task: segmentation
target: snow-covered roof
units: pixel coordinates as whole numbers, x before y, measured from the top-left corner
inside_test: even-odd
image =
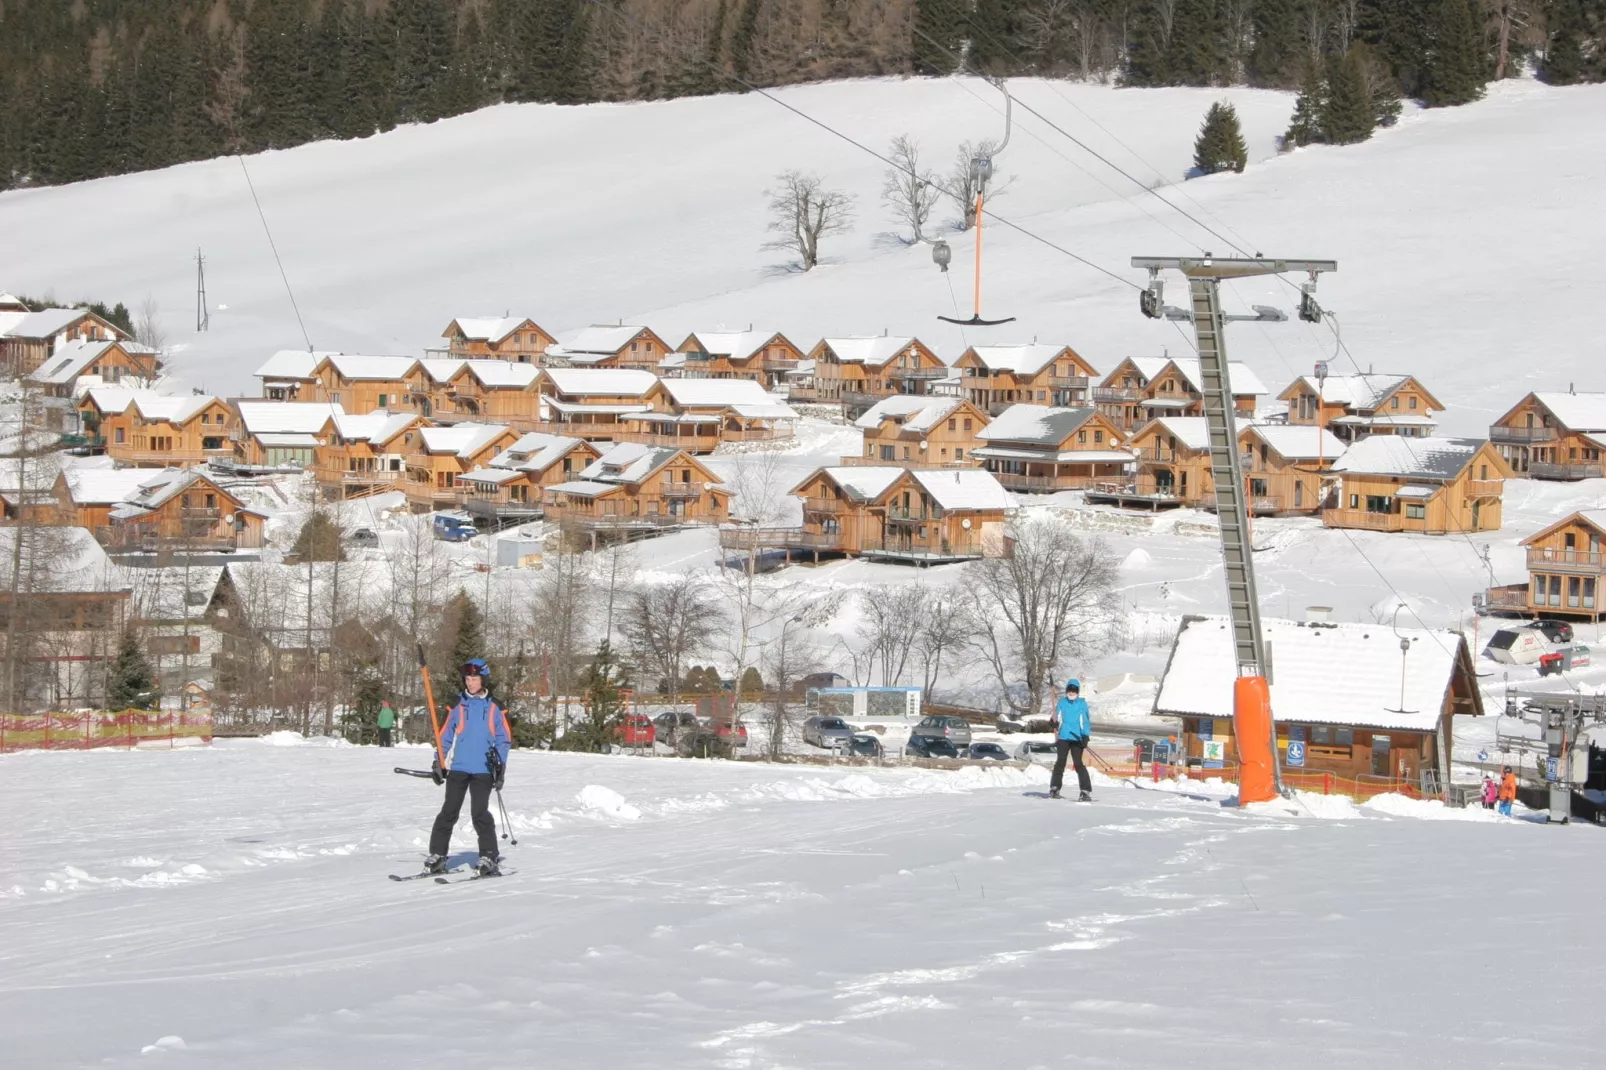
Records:
[[[547,490],[587,497],[597,497],[620,489],[620,482],[601,482],[582,479],[553,485]]]
[[[419,429],[425,448],[431,453],[454,453],[461,458],[468,459],[508,431],[507,426],[475,423],[462,423],[448,427],[427,427]]]
[[[21,300],[21,299],[8,292],[0,291],[0,310],[8,310],[13,309],[26,311],[26,307]]]
[[[75,469],[65,472],[67,487],[71,500],[77,505],[112,505],[133,499],[145,483],[164,477],[173,470],[153,471],[149,469]]]
[[[524,435],[505,450],[493,457],[489,463],[491,467],[527,472],[541,472],[584,442],[579,438],[533,432]]]
[[[193,395],[176,397],[138,394],[133,399],[134,408],[140,418],[147,421],[161,421],[176,424],[184,423],[220,399],[210,395]]]
[[[69,383],[117,343],[113,341],[101,341],[78,339],[72,339],[57,346],[51,358],[26,377],[29,381],[41,384],[61,385]]]
[[[132,588],[132,613],[136,619],[149,622],[196,620],[204,617],[224,566],[184,565],[126,569]]]
[[[533,364],[493,359],[472,359],[464,362],[468,372],[486,387],[503,387],[524,388],[530,386],[540,374],[540,368]]]
[[[16,539],[23,530],[29,533],[21,545],[22,588],[32,593],[81,593],[129,590],[130,584],[125,572],[113,562],[88,530],[81,527],[23,527],[0,527],[0,586],[9,588],[13,579],[13,558],[17,551]]]
[[[419,417],[405,413],[392,413],[382,409],[363,414],[343,414],[333,417],[336,429],[342,438],[348,441],[363,441],[384,444],[415,422]]]
[[[1015,505],[1009,494],[991,473],[980,469],[947,469],[943,470],[913,470],[911,476],[931,498],[946,511],[985,511],[1010,509]]]
[[[1068,350],[1069,346],[1035,343],[982,346],[973,346],[970,350],[986,368],[1013,372],[1018,376],[1033,376]]]
[[[877,402],[853,423],[856,427],[867,430],[876,430],[884,420],[896,420],[902,427],[914,431],[929,430],[960,406],[962,399],[951,397],[907,395],[893,395]]]
[[[1063,451],[1032,449],[1017,449],[995,446],[984,446],[971,450],[971,456],[978,459],[1026,460],[1039,462],[1083,464],[1096,463],[1125,463],[1135,459],[1135,454],[1131,450],[1118,449],[1076,449]]]
[[[579,331],[568,340],[553,348],[549,352],[562,355],[581,354],[612,355],[620,351],[647,328],[639,325],[593,325]]]
[[[566,402],[547,397],[545,404],[560,413],[569,414],[593,414],[616,415],[649,412],[651,407],[644,403],[594,404]]]
[[[1204,450],[1210,447],[1206,417],[1165,416],[1150,422],[1162,428],[1171,436],[1175,437],[1187,450]]]
[[[834,353],[840,363],[856,363],[868,366],[881,366],[906,350],[918,340],[913,337],[892,337],[879,336],[828,338],[822,340],[824,345]]]
[[[1413,479],[1452,480],[1461,472],[1485,443],[1481,440],[1432,437],[1417,438],[1402,436],[1383,435],[1365,438],[1351,446],[1333,467],[1335,471],[1363,474],[1405,476]]]
[[[51,308],[25,314],[16,320],[4,333],[10,337],[26,339],[48,339],[57,335],[91,312],[86,309]]]
[[[709,332],[693,332],[681,345],[682,350],[694,339],[701,346],[701,351],[713,356],[726,356],[733,360],[743,361],[759,354],[771,340],[777,338],[777,333],[749,330],[742,332],[713,331]]]
[[[281,350],[269,357],[255,372],[256,377],[267,379],[311,379],[314,370],[323,359],[340,354],[329,351]]]
[[[633,484],[641,482],[671,460],[680,451],[666,447],[652,447],[637,443],[619,443],[610,447],[578,474],[581,480]]]
[[[427,377],[436,383],[443,384],[447,382],[458,373],[466,362],[463,358],[422,358],[417,362],[419,367],[424,371]]]
[[[1324,402],[1344,405],[1349,408],[1365,411],[1373,410],[1410,379],[1409,375],[1386,373],[1365,373],[1345,376],[1330,376],[1321,382],[1313,376],[1301,376],[1294,384],[1314,394],[1319,391]],[[1290,392],[1285,390],[1284,397]]]
[[[744,379],[668,379],[662,381],[664,389],[676,406],[691,407],[715,407],[730,408],[742,416],[751,418],[796,419],[798,414],[784,403],[771,396],[759,383]]]
[[[1356,427],[1377,428],[1400,427],[1418,428],[1435,426],[1437,421],[1430,415],[1419,413],[1385,411],[1376,412],[1349,413],[1334,418],[1330,424]]]
[[[528,321],[528,317],[461,317],[453,320],[465,339],[475,341],[500,342]]]
[[[879,497],[906,472],[905,468],[893,466],[828,466],[812,474],[794,488],[791,493],[799,493],[803,485],[809,482],[822,473],[851,497],[863,501],[872,501]]]
[[[1258,438],[1285,459],[1292,461],[1323,459],[1335,460],[1345,454],[1348,448],[1344,442],[1325,429],[1309,425],[1267,424],[1252,424],[1240,429],[1240,439],[1246,433]]]
[[[1008,407],[976,434],[982,441],[1028,443],[1056,447],[1096,414],[1096,410],[1088,407],[1066,408],[1019,403]]]
[[[1581,393],[1559,392],[1535,392],[1534,397],[1566,428],[1573,431],[1606,431],[1606,392]]]
[[[145,397],[153,398],[160,396],[153,390],[120,386],[96,386],[85,391],[82,400],[87,399],[103,413],[119,413],[124,411],[137,399]]]
[[[313,448],[320,445],[318,438],[313,433],[297,432],[261,432],[253,434],[259,444],[265,447],[290,448]]]
[[[321,431],[331,419],[346,415],[340,403],[308,402],[264,402],[238,401],[233,404],[247,433],[259,436],[264,433],[292,433],[315,434]]]
[[[1267,389],[1255,373],[1244,364],[1236,361],[1228,361],[1228,374],[1234,396],[1256,395],[1267,393]],[[1193,390],[1199,392],[1203,392],[1203,381],[1198,358],[1171,358],[1170,362],[1175,366]]]
[[[202,480],[202,475],[198,470],[165,469],[154,473],[146,472],[147,477],[131,493],[124,497],[110,513],[111,519],[131,519],[145,514],[159,507]],[[227,498],[233,499],[233,495],[223,491]]]
[[[1273,618],[1261,621],[1275,670],[1271,687],[1272,710],[1279,721],[1430,731],[1435,729],[1447,698],[1464,639],[1458,634],[1372,624],[1309,624]],[[1237,669],[1230,624],[1224,616],[1185,617],[1155,700],[1156,714],[1231,718]],[[1483,707],[1475,684],[1467,687],[1479,715]],[[1410,639],[1410,650],[1401,655],[1400,638]],[[1402,662],[1405,698],[1401,701]]]
[[[564,395],[638,397],[643,396],[660,380],[650,372],[637,369],[573,369],[547,368],[542,371],[557,392]]]
[[[397,355],[370,355],[337,353],[328,355],[325,359],[344,379],[378,381],[403,380],[418,362],[417,358]]]
[[[25,458],[17,456],[0,458],[0,493],[15,493],[23,490],[21,483],[25,480],[29,491],[48,491],[54,486],[57,476],[63,470],[57,455],[47,454],[40,456]]]
[[[466,481],[499,485],[522,477],[524,473],[515,469],[491,467],[493,468],[477,468],[469,472],[456,477],[459,482]]]

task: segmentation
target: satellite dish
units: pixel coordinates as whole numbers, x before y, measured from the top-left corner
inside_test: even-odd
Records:
[[[928,448],[928,441],[921,441],[918,448],[922,451],[926,451]]]
[[[964,518],[961,522],[962,529],[966,530],[970,530],[972,526],[972,522],[970,518]]]
[[[236,516],[233,514],[229,514],[224,517],[224,523],[229,526],[234,526],[236,522]]]

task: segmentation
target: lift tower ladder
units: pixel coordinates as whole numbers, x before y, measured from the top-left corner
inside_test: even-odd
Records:
[[[1141,306],[1146,314],[1157,318],[1164,315],[1158,272],[1163,269],[1180,270],[1189,281],[1192,322],[1196,331],[1204,414],[1207,428],[1238,676],[1269,678],[1270,669],[1263,637],[1249,526],[1249,507],[1233,420],[1234,400],[1230,382],[1224,327],[1229,318],[1223,315],[1218,291],[1220,280],[1304,271],[1311,277],[1301,318],[1321,317],[1311,295],[1316,274],[1337,269],[1334,260],[1217,259],[1207,255],[1197,258],[1133,257],[1131,266],[1148,270],[1152,279]],[[1277,754],[1273,737],[1272,755]]]

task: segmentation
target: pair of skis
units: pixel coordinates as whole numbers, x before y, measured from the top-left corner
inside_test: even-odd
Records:
[[[406,882],[433,877],[436,884],[456,884],[497,877],[511,875],[517,871],[505,868],[493,873],[483,873],[473,867],[460,867],[442,874],[427,870],[418,873],[404,875],[390,874],[390,880],[397,882]]]

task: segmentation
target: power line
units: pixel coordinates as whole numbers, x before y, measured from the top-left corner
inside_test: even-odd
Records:
[[[270,229],[252,181],[243,155],[236,155],[244,174],[255,205],[285,288],[304,338],[309,354],[314,349],[305,326]]]

